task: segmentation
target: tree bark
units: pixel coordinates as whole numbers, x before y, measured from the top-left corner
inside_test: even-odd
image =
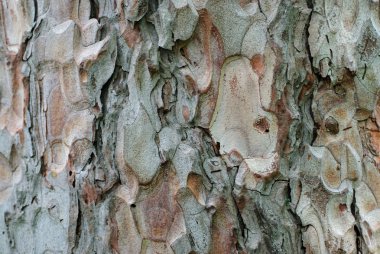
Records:
[[[329,253],[380,253],[380,104],[378,96],[380,77],[380,9],[378,0],[59,0],[1,0],[0,10],[0,253]]]

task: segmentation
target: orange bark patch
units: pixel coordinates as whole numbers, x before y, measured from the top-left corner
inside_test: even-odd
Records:
[[[370,202],[365,202],[363,206],[365,211],[371,211],[375,209],[376,209],[376,205],[374,203]]]
[[[80,68],[80,80],[83,84],[84,83],[88,82],[88,74],[86,70],[82,68]]]
[[[188,52],[187,57],[189,61],[192,65],[198,69],[194,74],[197,78],[197,90],[201,93],[205,93],[209,90],[212,76],[213,68],[213,64],[211,50],[211,40],[213,39],[211,35],[212,23],[211,19],[206,9],[199,10],[199,18],[198,27],[195,33],[196,36],[190,41],[191,46]],[[202,55],[201,59],[198,58]]]
[[[263,55],[254,55],[251,60],[251,65],[253,69],[260,78],[264,73],[265,67],[265,61]]]
[[[347,172],[347,178],[351,180],[356,181],[358,179],[358,175],[356,171],[350,170],[352,171]]]
[[[327,169],[323,173],[326,180],[332,187],[337,188],[340,186],[341,181],[340,176],[340,172],[338,167],[336,168],[331,168],[331,167]]]
[[[344,108],[340,108],[336,110],[336,113],[340,118],[345,119],[349,116],[347,116],[347,112]]]
[[[201,195],[202,180],[201,176],[194,174],[190,174],[188,177],[187,182],[187,186],[191,191],[198,201],[199,199],[200,201]]]

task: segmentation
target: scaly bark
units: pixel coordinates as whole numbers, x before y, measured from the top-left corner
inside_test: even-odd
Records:
[[[0,253],[329,253],[380,253],[380,142],[379,61],[380,9],[377,0],[130,0],[1,0],[0,11]]]

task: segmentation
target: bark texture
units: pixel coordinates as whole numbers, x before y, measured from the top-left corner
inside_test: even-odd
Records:
[[[378,93],[380,85],[380,8],[377,0],[71,0],[0,0],[0,253],[292,253],[380,253],[380,102]]]

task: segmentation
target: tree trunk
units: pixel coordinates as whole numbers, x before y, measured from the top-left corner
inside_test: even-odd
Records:
[[[380,8],[377,0],[58,0],[0,0],[0,253],[323,253],[380,253],[380,104],[378,97],[380,78]]]

